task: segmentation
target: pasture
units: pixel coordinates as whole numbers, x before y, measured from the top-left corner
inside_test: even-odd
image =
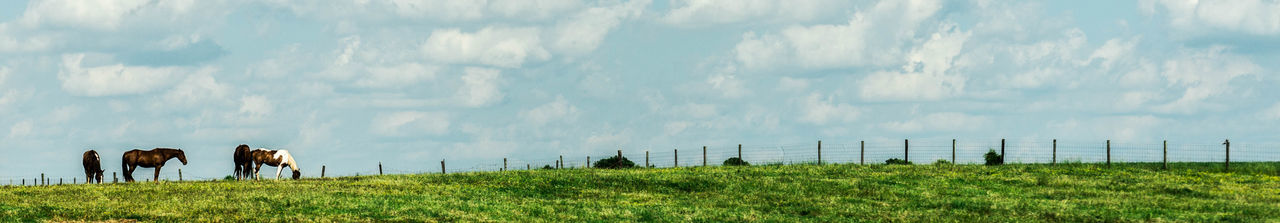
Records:
[[[701,221],[820,221],[824,222],[875,221],[971,222],[1084,221],[1266,221],[1280,221],[1280,163],[1232,163],[1233,172],[1223,172],[1220,165],[1176,163],[1173,170],[1158,170],[1159,164],[1103,164],[1018,164],[999,166],[959,165],[770,165],[746,167],[695,167],[617,170],[579,169],[375,176],[252,182],[218,181],[12,187],[0,188],[0,221],[35,221],[100,220],[266,222],[470,221],[493,222],[530,221],[651,221],[674,222]]]

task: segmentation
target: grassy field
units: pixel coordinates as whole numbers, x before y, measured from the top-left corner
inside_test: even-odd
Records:
[[[813,221],[834,222],[859,221],[996,222],[1055,221],[1168,221],[1191,222],[1213,221],[1280,222],[1280,180],[1277,163],[1244,163],[1231,166],[1235,172],[1222,172],[1220,164],[1175,164],[1175,170],[1158,170],[1159,164],[1118,164],[1110,168],[1094,164],[1041,165],[1023,164],[994,167],[971,165],[860,166],[856,165],[803,165],[613,170],[542,170],[478,173],[369,176],[294,181],[149,183],[0,188],[0,222],[33,221],[100,220],[266,222],[331,221],[680,221]]]

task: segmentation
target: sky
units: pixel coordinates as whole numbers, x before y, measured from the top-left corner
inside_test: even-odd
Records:
[[[1137,1],[944,1],[922,0],[850,1],[801,0],[615,1],[512,0],[468,1],[404,0],[377,1],[77,0],[0,1],[0,180],[31,178],[41,173],[69,177],[81,174],[80,153],[91,148],[101,152],[107,172],[118,171],[119,154],[130,149],[183,148],[191,162],[182,168],[189,178],[220,178],[231,173],[231,154],[236,145],[291,150],[306,176],[316,176],[319,164],[331,175],[370,174],[378,161],[395,171],[436,171],[439,159],[463,166],[493,163],[504,157],[546,160],[562,154],[570,156],[710,146],[809,143],[818,140],[847,143],[863,140],[937,139],[988,140],[1003,138],[1040,141],[1052,139],[1154,143],[1164,140],[1198,144],[1274,142],[1280,121],[1280,64],[1280,2],[1271,0]]]

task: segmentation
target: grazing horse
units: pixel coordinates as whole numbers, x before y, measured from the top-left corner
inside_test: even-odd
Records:
[[[86,176],[86,184],[93,183],[96,179],[97,183],[102,183],[103,174],[104,170],[101,167],[100,162],[101,160],[99,154],[94,150],[89,150],[84,152],[82,156],[82,162]]]
[[[162,166],[170,159],[176,158],[184,165],[188,164],[184,153],[181,149],[161,148],[156,148],[152,150],[140,150],[136,149],[125,152],[122,158],[122,166],[126,182],[133,182],[132,172],[138,167],[150,168],[154,168],[155,172],[153,180],[157,183]]]
[[[254,159],[253,155],[249,146],[243,144],[236,147],[233,156],[235,167],[235,175],[237,180],[247,179],[254,173],[252,167],[254,163],[253,161]]]
[[[293,173],[292,178],[296,180],[300,178],[301,174],[296,162],[287,150],[269,150],[262,148],[260,148],[252,151],[253,160],[256,165],[254,172],[255,179],[260,178],[258,173],[263,164],[277,167],[277,172],[276,179],[279,179],[284,166],[289,166]]]

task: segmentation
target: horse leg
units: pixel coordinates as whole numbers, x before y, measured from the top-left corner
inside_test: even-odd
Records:
[[[260,176],[259,172],[262,165],[262,163],[256,163],[254,168],[253,171],[253,176],[255,180],[260,180]]]
[[[276,180],[279,180],[281,173],[285,165],[283,164],[282,164],[278,166],[277,171]]]
[[[155,168],[153,180],[153,182],[158,182],[158,177],[160,173],[161,169],[161,166],[159,165],[158,164]]]
[[[233,174],[235,175],[236,180],[242,180],[243,176],[242,169],[242,165],[238,163],[234,165],[235,166]]]
[[[124,171],[124,176],[126,180],[126,182],[133,182],[134,180],[132,176],[133,171],[136,169],[136,166],[132,165],[127,165],[123,171]]]

